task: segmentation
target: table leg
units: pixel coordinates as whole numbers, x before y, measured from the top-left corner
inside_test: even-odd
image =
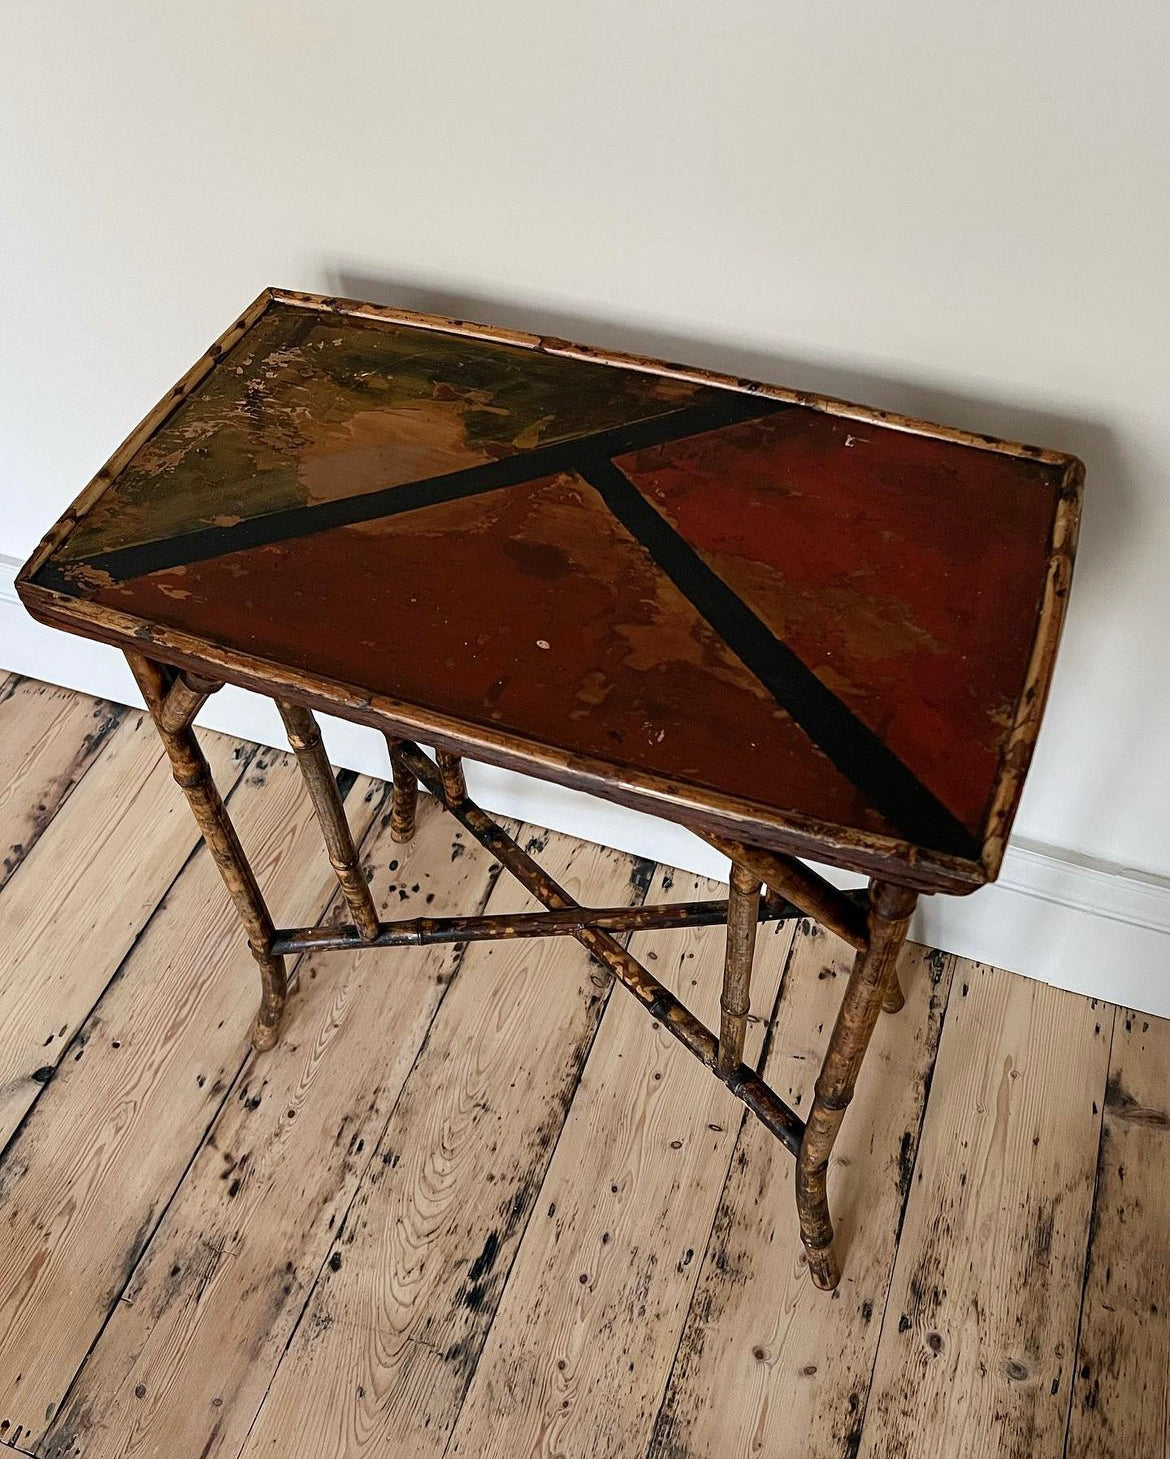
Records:
[[[391,761],[392,773],[391,839],[400,844],[409,842],[414,836],[416,821],[418,786],[417,778],[403,762],[396,749],[402,742],[388,735],[386,741]]]
[[[815,1095],[796,1163],[796,1196],[802,1238],[812,1279],[822,1289],[835,1289],[841,1274],[833,1251],[833,1230],[828,1207],[826,1187],[829,1157],[851,1098],[880,1009],[888,1006],[894,967],[918,896],[913,891],[874,879],[869,886],[868,947],[857,954],[815,1088]]]
[[[460,757],[451,753],[439,750],[436,754],[436,760],[439,767],[445,792],[449,801],[458,803],[467,797],[467,790]]]
[[[724,972],[721,1000],[721,1017],[717,1059],[717,1073],[724,1079],[729,1078],[742,1062],[748,1016],[750,1009],[750,984],[761,888],[761,882],[741,863],[733,862],[731,867]]]
[[[126,657],[147,704],[171,764],[173,776],[184,793],[245,928],[249,946],[261,973],[262,997],[250,1038],[256,1051],[268,1050],[276,1044],[287,997],[287,983],[284,959],[271,953],[275,929],[262,895],[189,721],[174,713],[163,713],[169,701],[166,680],[161,666],[143,656],[128,652]],[[191,677],[180,675],[180,681],[190,687]],[[188,695],[193,705],[197,694]]]
[[[277,700],[277,706],[309,792],[336,878],[359,933],[367,940],[377,938],[380,928],[378,915],[362,869],[331,767],[328,761],[319,727],[312,712],[302,706]]]
[[[891,963],[888,971],[887,978],[882,1000],[882,1008],[885,1013],[897,1013],[904,1007],[905,999],[898,977],[895,964]]]
[[[393,782],[391,821],[391,838],[398,843],[409,842],[414,835],[417,807],[418,780],[403,762],[398,752],[401,741],[387,735],[386,740],[392,766]],[[450,752],[438,751],[436,757],[445,794],[449,802],[458,803],[466,798],[467,790],[460,757]]]

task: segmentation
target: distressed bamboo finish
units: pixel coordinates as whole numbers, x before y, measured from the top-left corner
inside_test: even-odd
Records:
[[[454,754],[440,750],[436,753],[436,758],[442,778],[445,794],[449,802],[457,802],[468,796],[461,758]]]
[[[252,948],[261,973],[261,999],[251,1036],[252,1048],[261,1053],[273,1048],[279,1039],[288,993],[286,966],[283,957],[270,952],[262,952]]]
[[[172,733],[180,732],[190,725],[209,696],[222,688],[222,681],[207,679],[188,670],[177,675],[167,691],[159,712],[159,721],[163,729]]]
[[[250,1039],[256,1051],[266,1051],[276,1044],[287,997],[287,980],[283,959],[271,952],[275,929],[262,895],[190,724],[176,730],[167,727],[162,718],[168,688],[162,667],[140,654],[127,653],[127,660],[150,711],[171,764],[174,778],[184,793],[245,928],[249,945],[261,973],[262,997]]]
[[[815,1094],[797,1160],[796,1193],[801,1233],[813,1282],[822,1289],[834,1289],[840,1281],[840,1269],[833,1248],[833,1230],[828,1207],[826,1186],[829,1158],[856,1083],[917,898],[914,891],[874,879],[869,889],[868,947],[857,954],[815,1088]]]
[[[277,1038],[287,996],[284,955],[301,951],[552,935],[574,936],[675,1037],[718,1077],[797,1157],[797,1201],[810,1270],[818,1286],[832,1288],[839,1280],[825,1190],[828,1159],[880,1008],[898,987],[892,971],[917,895],[911,890],[876,881],[871,884],[868,930],[860,933],[856,904],[797,862],[733,843],[722,844],[736,852],[728,900],[634,909],[584,909],[467,795],[459,758],[450,754],[433,762],[410,741],[387,737],[397,786],[403,789],[396,834],[411,833],[419,782],[548,909],[547,913],[379,922],[365,883],[314,717],[300,705],[277,702],[315,805],[332,863],[357,925],[276,931],[188,722],[215,685],[192,676],[175,680],[184,689],[172,691],[161,668],[141,655],[129,655],[131,666],[147,699],[179,785],[183,787],[244,923],[262,977],[262,998],[252,1037],[257,1050],[271,1048]],[[778,894],[779,886],[797,891],[820,908],[851,941],[862,941],[824,1063],[807,1126],[742,1059],[750,999],[750,976],[757,922],[795,916],[800,906]],[[726,921],[728,936],[718,1038],[612,936],[614,931]]]
[[[329,858],[346,903],[362,938],[369,942],[378,936],[379,921],[376,909],[360,864],[333,773],[326,755],[319,727],[311,711],[290,702],[276,702],[321,827]]]
[[[863,949],[868,941],[865,910],[825,879],[793,857],[747,845],[721,836],[704,834],[704,839],[730,859],[733,865],[739,864],[750,870],[754,876],[804,909],[807,914],[836,933],[856,949]]]
[[[573,934],[664,1027],[714,1073],[718,1073],[717,1038],[670,992],[609,934],[587,926]],[[518,844],[469,799],[448,804],[439,770],[413,743],[402,741],[398,753],[420,782],[449,809],[464,827],[546,907],[564,909],[578,906],[568,893],[558,886]],[[768,1086],[757,1073],[741,1065],[724,1083],[794,1154],[799,1147],[805,1124]]]
[[[892,1014],[898,1013],[904,1007],[905,997],[897,973],[895,962],[891,962],[887,971],[886,982],[883,993],[882,1006],[883,1011]]]
[[[421,917],[381,923],[377,937],[367,941],[353,926],[328,924],[306,928],[277,930],[274,951],[284,954],[360,947],[426,946],[431,944],[549,936],[574,936],[583,929],[592,928],[609,932],[628,932],[727,924],[729,900],[711,900],[677,904],[603,908],[578,907],[530,913],[437,918]],[[783,899],[756,899],[758,921],[789,921],[803,916],[802,911]]]
[[[727,934],[724,972],[720,1004],[721,1018],[717,1057],[717,1074],[726,1081],[742,1062],[750,1003],[750,982],[760,904],[761,881],[741,863],[732,864],[730,879],[730,895],[727,907]]]
[[[394,842],[402,844],[409,842],[415,833],[418,786],[417,778],[402,762],[396,750],[403,742],[388,735],[386,741],[391,761],[393,782],[391,818],[391,837]]]
[[[722,837],[708,836],[706,840],[731,859],[751,868],[771,888],[783,894],[803,908],[813,918],[836,933],[857,950],[865,950],[868,934],[864,907],[797,859],[777,853],[746,846]],[[882,1006],[885,1011],[895,1014],[903,1007],[905,1000],[899,983],[895,966],[891,963]]]

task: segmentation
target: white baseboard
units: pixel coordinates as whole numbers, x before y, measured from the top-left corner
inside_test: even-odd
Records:
[[[1053,847],[1013,838],[998,883],[966,898],[936,896],[922,900],[911,934],[924,943],[1083,994],[1162,1016],[1170,1014],[1170,878],[1133,870]],[[466,774],[473,797],[490,810],[724,881],[728,863],[704,843],[677,825],[511,772],[469,763]],[[12,587],[17,561],[0,554],[0,667],[127,704],[143,703],[121,655],[112,649],[40,626],[25,613]],[[229,687],[209,701],[198,723],[259,743],[280,746],[286,743],[278,716],[269,701]],[[334,764],[385,778],[389,767],[382,738],[368,728],[322,716],[322,726]],[[823,869],[842,887],[861,881]]]

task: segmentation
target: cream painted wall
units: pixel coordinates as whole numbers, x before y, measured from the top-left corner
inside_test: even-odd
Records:
[[[398,0],[266,4],[237,0],[44,4],[7,0],[3,24],[0,226],[5,285],[0,300],[0,553],[22,557],[111,449],[241,306],[269,282],[411,304],[686,359],[1078,452],[1089,472],[1080,566],[1053,700],[1017,830],[1040,843],[1170,873],[1170,574],[1170,246],[1170,8],[1163,2],[903,0],[896,6],[636,0],[619,3],[402,3]]]

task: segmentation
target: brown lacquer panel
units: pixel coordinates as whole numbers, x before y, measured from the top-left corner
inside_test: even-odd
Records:
[[[1049,540],[1061,485],[1060,469],[886,430],[876,430],[815,411],[796,409],[619,458],[616,463],[713,570],[920,779],[969,830],[978,832],[989,805],[1035,635]]]
[[[800,729],[585,483],[569,473],[394,518],[343,528],[159,572],[97,591],[98,600],[160,623],[179,621],[193,633],[347,683],[376,685],[380,693],[584,754],[653,766],[664,776],[886,833],[894,831]]]

